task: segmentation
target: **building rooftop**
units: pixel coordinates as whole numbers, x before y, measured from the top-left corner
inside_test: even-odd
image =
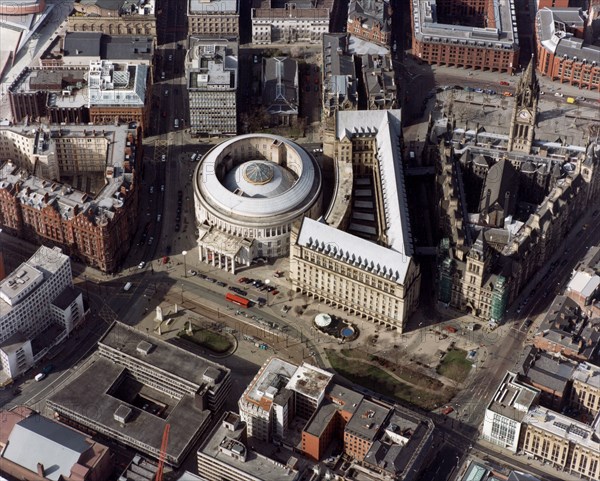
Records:
[[[206,385],[217,386],[223,382],[229,373],[229,369],[190,352],[159,339],[153,338],[149,340],[146,334],[119,322],[115,322],[98,342],[101,353],[104,346],[118,351],[139,363],[145,365],[149,365],[156,370],[200,386]],[[146,342],[150,344],[150,349],[146,351],[139,349],[141,342]]]
[[[14,352],[23,347],[23,346],[28,340],[26,336],[22,333],[18,331],[0,344],[0,350],[8,354]]]
[[[102,138],[106,145],[106,159],[103,163],[103,182],[101,190],[93,198],[87,193],[74,189],[70,186],[47,180],[29,173],[10,161],[0,164],[0,188],[12,190],[18,182],[21,186],[16,196],[21,203],[36,209],[41,209],[49,205],[53,206],[63,219],[70,219],[81,213],[86,215],[92,222],[103,223],[113,218],[116,210],[123,206],[125,197],[132,187],[133,175],[132,169],[136,167],[136,132],[127,126],[103,126],[102,130],[92,129],[86,126],[77,126],[73,125],[66,128],[59,127],[48,130],[18,127],[0,127],[0,136],[9,131],[34,139],[36,146],[34,153],[38,155],[56,156],[57,142],[63,143],[69,139]]]
[[[154,15],[154,7],[155,3],[154,0],[77,0],[81,5],[90,6],[96,5],[102,9],[119,11],[119,15]]]
[[[588,359],[592,358],[597,350],[600,339],[600,332],[598,322],[593,320],[587,320],[584,316],[580,308],[574,300],[564,296],[557,296],[548,310],[546,315],[535,337],[561,346],[565,349],[571,350]]]
[[[516,13],[514,0],[498,1],[491,2],[492,8],[488,8],[487,15],[494,17],[495,28],[487,27],[478,27],[456,24],[449,24],[440,23],[438,15],[439,8],[436,0],[411,0],[414,29],[413,33],[419,41],[460,44],[507,50],[518,49],[518,41]]]
[[[64,310],[68,308],[77,298],[81,293],[77,290],[71,286],[68,286],[53,300],[52,304],[59,308],[59,309]]]
[[[369,111],[343,111],[337,112],[336,128],[336,138],[341,140],[345,137],[375,136],[376,140],[379,180],[381,187],[385,222],[384,229],[388,247],[397,252],[403,254],[404,261],[401,263],[407,266],[413,253],[412,239],[404,177],[403,164],[399,140],[402,136],[401,129],[401,111],[397,109],[382,111],[375,110]]]
[[[188,0],[188,15],[205,15],[232,14],[239,13],[239,0]]]
[[[394,410],[392,415],[386,423],[384,430],[380,438],[374,442],[364,458],[365,462],[380,468],[394,476],[408,472],[416,461],[420,450],[426,449],[426,444],[434,429],[420,420],[407,414]]]
[[[349,35],[345,34],[327,33],[322,37],[323,53],[323,87],[325,95],[326,105],[329,109],[349,103],[349,107],[354,108],[358,100],[357,95],[357,81],[354,61],[353,57],[348,50],[349,44]]]
[[[0,282],[0,316],[6,315],[12,308],[23,300],[28,296],[49,277],[55,273],[66,263],[70,262],[69,257],[63,254],[59,247],[50,248],[45,246],[40,246],[36,252],[29,259],[23,263],[13,272]]]
[[[298,245],[323,252],[341,261],[367,270],[373,274],[383,277],[399,284],[404,282],[410,259],[400,252],[381,246],[370,241],[330,226],[324,223],[304,217],[297,241]]]
[[[600,286],[600,276],[591,274],[590,272],[578,271],[572,277],[567,286],[567,290],[578,294],[585,298],[588,298],[596,292]]]
[[[573,60],[577,58],[582,60],[585,59],[589,62],[600,62],[600,47],[592,44],[584,44],[583,39],[574,37],[572,33],[567,31],[566,28],[582,28],[585,22],[585,18],[580,8],[550,8],[546,7],[538,10],[535,21],[538,39],[545,49],[558,56],[567,58]]]
[[[518,381],[516,373],[507,372],[504,378],[500,384],[488,406],[487,409],[517,422],[521,421],[538,397],[539,390]]]
[[[149,65],[130,65],[126,63],[119,63],[103,60],[90,62],[90,68],[88,76],[88,107],[97,106],[144,107],[146,102],[146,90],[149,72]]]
[[[391,18],[389,15],[389,4],[381,0],[350,0],[348,8],[348,19],[351,20],[357,19],[365,27],[371,29],[376,25],[380,26],[382,32],[387,32],[391,30]]]
[[[361,438],[373,441],[383,427],[387,420],[392,410],[389,406],[384,406],[367,399],[363,398],[352,417],[348,422],[346,426],[346,431]]]
[[[14,306],[20,302],[31,292],[43,282],[44,278],[43,274],[34,267],[24,263],[16,270],[4,279],[0,284],[0,299],[9,305]]]
[[[238,44],[226,39],[209,39],[191,36],[190,41],[190,47],[187,52],[185,61],[188,78],[188,89],[201,91],[206,90],[229,90],[233,91],[237,90],[238,74]]]
[[[116,439],[134,444],[139,450],[158,456],[161,447],[163,430],[166,424],[170,424],[170,434],[167,452],[171,463],[179,464],[197,437],[205,428],[211,416],[210,411],[198,409],[193,396],[187,394],[177,398],[170,398],[166,417],[160,417],[137,406],[135,399],[127,400],[118,398],[113,394],[123,381],[132,375],[128,374],[128,369],[102,357],[98,357],[77,376],[48,398],[47,403],[50,408],[93,429],[97,427],[111,432]],[[194,363],[189,361],[196,356],[191,355],[188,359],[188,369],[193,369]],[[124,418],[115,415],[119,409],[126,412]],[[180,365],[185,368],[185,364]]]
[[[567,386],[578,364],[572,361],[553,356],[545,352],[541,351],[531,346],[528,351],[519,373],[526,377],[532,382],[540,386],[546,387],[558,393],[564,393]]]
[[[242,442],[240,430],[245,429],[245,425],[233,431],[224,426],[223,420],[229,413],[225,413],[215,428],[210,434],[203,446],[199,449],[199,453],[214,460],[213,464],[223,464],[228,466],[233,470],[239,471],[252,477],[264,481],[295,481],[298,477],[298,471],[273,459],[261,454]],[[230,454],[236,453],[235,457]]]
[[[304,396],[314,400],[318,400],[322,398],[327,387],[334,375],[317,367],[305,363],[297,368],[286,386],[286,389],[294,391]]]
[[[586,384],[596,389],[600,389],[600,367],[590,363],[582,362],[577,367],[574,371],[572,375],[572,379],[581,383]]]
[[[293,59],[286,57],[269,57],[263,59],[263,72],[262,77],[263,87],[262,91],[263,105],[267,107],[267,111],[272,115],[282,114],[293,115],[298,115],[298,63]]]
[[[65,478],[69,478],[73,469],[79,464],[83,455],[92,449],[92,445],[83,434],[54,421],[35,413],[16,423],[12,429],[8,438],[8,445],[3,453],[2,457],[36,474],[39,463],[45,467],[44,478],[55,481]]]
[[[341,408],[333,402],[323,402],[312,415],[303,429],[303,431],[316,437],[320,438],[325,428],[329,425],[330,421]]]
[[[561,414],[539,406],[534,406],[523,419],[523,423],[536,428],[547,432],[585,449],[590,449],[596,453],[600,453],[600,442],[593,428],[588,425]]]
[[[348,388],[334,382],[331,382],[328,386],[326,396],[334,403],[338,405],[340,409],[348,412],[354,414],[364,396],[358,392]]]
[[[101,39],[103,35],[101,32],[66,32],[64,37],[63,50],[64,50],[63,55],[66,57],[76,56],[77,57],[100,57],[101,53]]]
[[[292,377],[299,367],[281,359],[273,357],[267,363],[257,377],[249,384],[240,400],[258,405],[262,409],[266,411],[270,410],[275,397],[281,390],[285,388]]]

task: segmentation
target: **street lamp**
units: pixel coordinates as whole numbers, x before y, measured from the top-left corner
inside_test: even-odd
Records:
[[[187,251],[183,250],[182,253],[184,264],[184,278],[187,278],[186,260]]]
[[[267,286],[266,291],[267,300],[266,305],[269,306],[269,289],[270,279],[265,279],[264,282],[265,285]]]

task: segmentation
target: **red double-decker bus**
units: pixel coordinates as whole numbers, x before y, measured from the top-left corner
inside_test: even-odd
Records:
[[[224,296],[226,300],[235,304],[242,307],[246,308],[250,307],[251,301],[244,297],[236,295],[232,293],[228,293]]]

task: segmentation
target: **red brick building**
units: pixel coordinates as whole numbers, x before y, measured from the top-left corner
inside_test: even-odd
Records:
[[[109,129],[101,133],[109,137],[115,149],[107,164],[120,163],[117,169],[108,167],[105,187],[94,197],[85,192],[78,191],[59,183],[33,176],[23,177],[18,166],[9,161],[0,166],[0,225],[5,232],[32,242],[61,247],[65,253],[80,261],[106,272],[115,272],[129,250],[137,225],[138,199],[137,175],[141,161],[141,131],[121,132],[122,138],[116,142]],[[100,132],[88,131],[84,134],[92,141],[101,139]]]
[[[419,0],[411,0],[412,51],[414,56],[426,63],[512,73],[518,65],[519,48],[516,21],[512,19],[510,9],[515,6],[512,0],[499,4],[499,18],[497,18],[493,3],[488,0],[468,0],[460,3],[447,0],[437,0],[435,4]]]
[[[385,46],[389,45],[391,40],[391,15],[392,11],[389,3],[382,0],[351,0],[349,4],[348,10],[347,31],[348,33],[364,40]]]
[[[535,24],[537,51],[537,69],[540,74],[553,80],[574,85],[587,90],[600,89],[600,47],[584,43],[585,27],[586,21],[582,10],[577,8],[543,8],[538,11]]]

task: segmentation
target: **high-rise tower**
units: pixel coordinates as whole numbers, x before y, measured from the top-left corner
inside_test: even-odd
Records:
[[[515,94],[515,102],[511,121],[508,147],[508,151],[514,151],[530,153],[534,137],[534,132],[537,116],[537,108],[539,96],[539,84],[535,72],[535,64],[533,56],[526,70],[519,80]]]

